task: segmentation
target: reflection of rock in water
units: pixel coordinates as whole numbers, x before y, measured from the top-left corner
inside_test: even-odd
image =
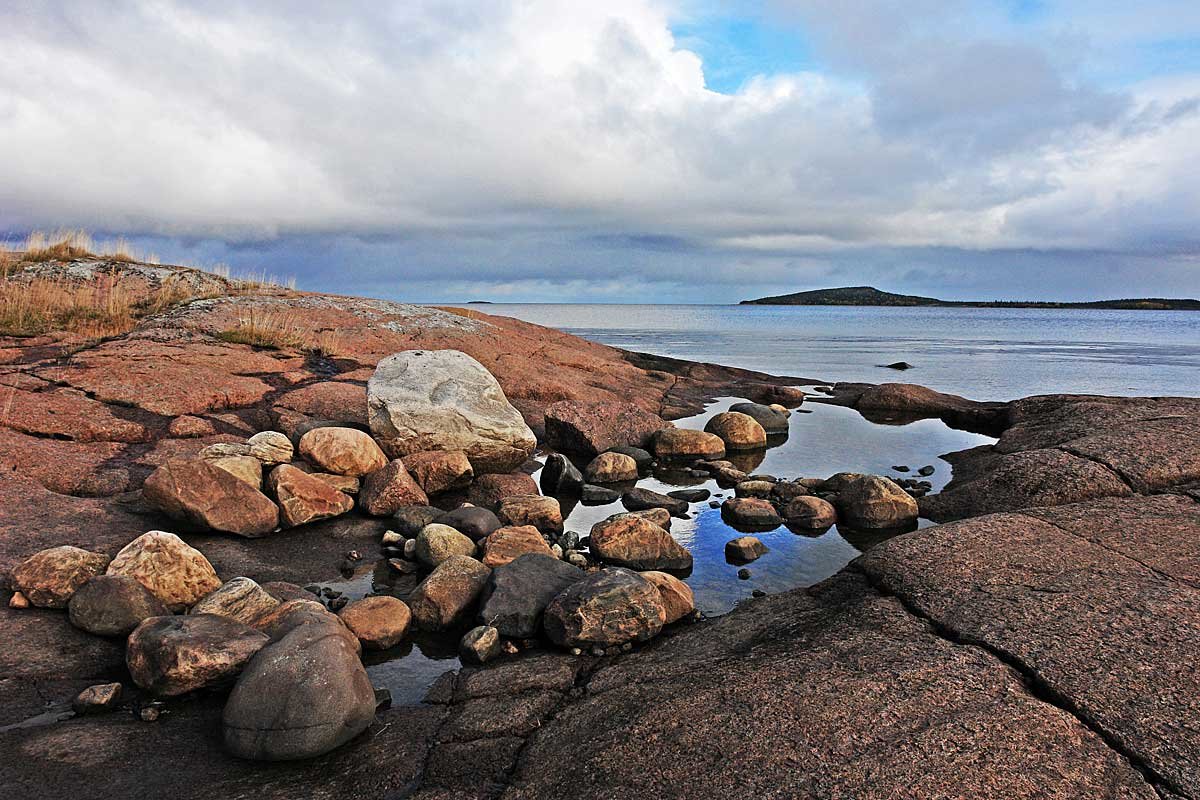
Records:
[[[726,460],[732,463],[738,470],[748,473],[752,473],[765,460],[766,452],[765,448],[760,450],[744,451],[727,453]]]
[[[918,526],[915,519],[911,524],[895,528],[869,530],[855,529],[839,525],[836,530],[844,540],[861,552],[865,552],[877,545],[893,537],[916,530]]]
[[[930,418],[937,415],[913,413],[887,409],[858,409],[858,413],[866,420],[875,424],[891,426],[902,426]]]

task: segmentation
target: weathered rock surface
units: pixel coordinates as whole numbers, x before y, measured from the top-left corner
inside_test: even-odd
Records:
[[[539,482],[543,494],[556,497],[578,497],[581,493],[584,482],[582,473],[565,455],[558,453],[548,455],[540,475]]]
[[[395,458],[383,468],[365,475],[362,480],[359,496],[359,505],[365,513],[375,516],[389,516],[405,506],[415,505],[420,506],[428,505],[429,501],[425,491],[421,488],[409,473],[401,460]]]
[[[90,552],[74,546],[62,545],[37,552],[23,561],[13,570],[11,579],[14,590],[21,592],[32,606],[61,609],[65,608],[77,590],[94,576],[102,574],[109,562],[109,558],[103,554]]]
[[[837,502],[840,515],[843,521],[852,528],[869,529],[880,529],[904,527],[914,523],[918,515],[918,503],[896,483],[887,478],[879,476],[866,476],[848,484],[838,495]]]
[[[498,508],[501,501],[506,497],[520,495],[538,495],[538,486],[531,476],[523,472],[500,474],[485,474],[477,477],[469,489],[467,499],[472,504],[494,511]]]
[[[476,543],[501,527],[502,523],[492,510],[476,506],[464,506],[451,511],[439,513],[434,519],[436,523],[454,528]]]
[[[338,516],[351,510],[354,506],[354,500],[325,481],[287,464],[280,464],[271,471],[267,478],[268,488],[278,501],[280,524],[285,527],[294,527]]]
[[[837,523],[837,512],[833,505],[820,498],[812,496],[798,496],[789,501],[782,511],[782,515],[788,527],[803,530],[824,530]]]
[[[758,403],[740,402],[730,406],[730,412],[749,416],[761,426],[767,434],[785,434],[789,432],[789,413],[784,409],[774,408],[770,405]]]
[[[615,516],[595,524],[590,532],[590,550],[596,557],[608,563],[637,570],[655,570],[684,571],[692,569],[692,555],[663,528],[644,518],[633,514]]]
[[[513,526],[532,526],[544,533],[551,534],[561,533],[563,529],[563,522],[560,504],[557,499],[534,494],[509,496],[501,500],[495,513],[502,523]]]
[[[636,487],[622,492],[621,499],[622,504],[627,510],[635,512],[656,509],[663,509],[670,515],[680,516],[686,513],[688,508],[687,501],[640,487]]]
[[[408,603],[417,625],[424,630],[441,630],[452,626],[466,617],[481,592],[491,570],[477,560],[464,555],[453,555],[440,563],[411,594]]]
[[[86,582],[72,595],[68,608],[69,619],[72,625],[95,636],[125,637],[147,618],[170,615],[170,611],[164,604],[139,582],[126,575],[97,575]]]
[[[763,427],[754,417],[734,411],[715,414],[706,424],[704,430],[718,436],[724,443],[727,450],[752,450],[766,447],[767,434]]]
[[[397,510],[388,523],[395,531],[405,537],[413,538],[427,525],[440,519],[446,512],[436,506],[406,506]],[[451,522],[446,522],[449,526],[457,528],[459,527]]]
[[[277,431],[262,431],[248,438],[247,443],[250,449],[249,454],[267,465],[286,463],[292,460],[294,453],[294,447],[287,435]]]
[[[225,471],[244,482],[256,491],[261,491],[263,483],[263,462],[251,455],[231,455],[208,459],[209,464]]]
[[[475,473],[466,454],[460,451],[423,451],[406,455],[403,459],[403,464],[416,482],[427,495],[433,495],[452,490],[461,489],[469,485]]]
[[[410,350],[392,355],[380,361],[368,384],[368,417],[372,432],[395,457],[430,450],[450,450],[464,452],[477,473],[506,472],[516,468],[528,458],[536,446],[534,435],[519,412],[511,405],[494,376],[477,361],[465,353],[453,350],[424,351]]]
[[[640,576],[653,584],[659,590],[664,607],[665,615],[665,624],[670,624],[692,614],[695,610],[694,596],[692,590],[685,582],[670,574],[658,571],[642,571]]]
[[[189,614],[210,614],[231,619],[246,625],[254,626],[257,620],[275,609],[281,603],[256,582],[246,577],[237,577],[227,582],[192,606]]]
[[[509,563],[521,556],[530,553],[539,553],[551,557],[551,549],[538,529],[531,525],[501,527],[481,541],[482,563],[493,569]]]
[[[155,617],[143,621],[129,636],[126,652],[126,662],[133,681],[140,687],[160,696],[175,696],[206,687],[218,686],[232,681],[245,665],[270,639],[266,634],[228,618],[203,614],[198,615]]]
[[[439,523],[430,523],[417,534],[415,554],[418,560],[430,567],[435,567],[455,555],[472,556],[476,553],[476,544],[468,537],[450,526]]]
[[[493,569],[482,592],[478,617],[480,622],[495,627],[501,635],[513,638],[530,638],[536,636],[541,630],[543,612],[550,601],[569,586],[585,577],[585,573],[576,567],[545,554],[524,554],[510,562]]]
[[[375,692],[354,648],[338,630],[339,625],[318,623],[298,626],[278,641],[263,648],[248,665],[230,695],[222,716],[223,738],[228,751],[241,758],[273,761],[311,758],[329,752],[363,732],[375,719]]]
[[[483,664],[497,657],[501,652],[501,640],[499,631],[495,627],[487,626],[477,626],[466,633],[460,641],[458,650],[460,657],[465,663],[474,664]]]
[[[389,460],[370,435],[353,428],[327,426],[311,429],[301,437],[298,448],[301,455],[320,470],[336,474],[360,477],[385,467]]]
[[[544,413],[547,444],[557,450],[588,455],[598,454],[622,446],[645,447],[656,432],[671,425],[660,417],[631,403],[615,401],[596,403],[581,403],[573,401],[562,401],[547,406]]]
[[[143,484],[143,496],[148,504],[171,517],[199,527],[251,537],[262,536],[274,530],[278,524],[279,510],[269,498],[231,473],[206,461],[196,460],[170,460],[155,470]]]
[[[768,547],[755,537],[749,536],[743,536],[726,542],[724,550],[726,559],[733,563],[750,563],[768,552]]]
[[[367,650],[385,650],[394,646],[402,640],[408,631],[411,620],[411,613],[407,605],[400,599],[385,595],[375,595],[352,602],[338,612],[339,617]]]
[[[714,434],[696,430],[671,428],[657,432],[653,441],[655,455],[660,458],[670,460],[720,459],[725,456],[725,446],[723,441]]]
[[[120,701],[122,693],[122,685],[118,682],[99,684],[88,687],[78,694],[72,702],[72,708],[77,714],[84,715],[101,713],[115,709]]]
[[[778,527],[782,524],[782,519],[769,501],[759,498],[730,498],[722,503],[721,508],[722,518],[731,525],[740,528],[758,530],[768,530]]]
[[[204,555],[174,534],[161,531],[150,531],[134,540],[121,549],[108,565],[106,574],[128,576],[142,584],[171,610],[177,612],[185,610],[222,585],[212,566]]]
[[[610,451],[601,453],[594,458],[587,465],[583,473],[583,477],[587,482],[597,484],[615,483],[627,481],[635,481],[638,477],[638,465],[631,456]]]
[[[549,638],[558,645],[566,647],[605,647],[649,639],[658,634],[665,622],[666,614],[661,595],[655,584],[626,569],[608,568],[571,584],[550,602],[544,613],[544,628]]]

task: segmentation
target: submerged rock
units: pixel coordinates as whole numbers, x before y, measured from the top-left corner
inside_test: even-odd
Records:
[[[726,560],[732,563],[750,563],[768,552],[768,547],[757,538],[752,536],[743,536],[726,542],[724,550]]]
[[[38,607],[61,609],[66,607],[77,590],[92,578],[104,572],[109,562],[108,556],[88,551],[77,547],[64,545],[39,551],[23,561],[14,568],[11,575],[13,589],[21,593],[31,605]]]
[[[767,434],[786,434],[789,430],[789,413],[785,410],[780,410],[770,405],[750,402],[739,402],[730,406],[730,412],[743,414],[752,418],[762,427]]]
[[[546,608],[543,623],[547,636],[557,645],[570,648],[606,647],[650,639],[661,631],[666,619],[666,613],[661,593],[654,584],[631,571],[619,568],[609,568],[593,574],[569,586],[553,599]]]
[[[644,511],[652,509],[661,509],[667,511],[669,515],[681,516],[688,511],[688,503],[684,500],[659,493],[645,488],[636,487],[624,492],[621,497],[622,505],[627,509],[634,512]]]
[[[536,439],[521,415],[509,402],[499,384],[489,371],[467,354],[454,350],[412,350],[394,354],[380,361],[368,383],[368,418],[371,430],[393,456],[402,457],[410,453],[433,450],[451,450],[465,453],[476,473],[506,472],[515,469],[527,459],[536,447]]]
[[[585,505],[606,505],[617,501],[621,496],[620,492],[608,488],[586,483],[581,490],[581,502]]]

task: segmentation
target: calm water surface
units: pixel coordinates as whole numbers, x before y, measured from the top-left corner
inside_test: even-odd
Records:
[[[757,306],[488,304],[471,306],[485,313],[511,316],[626,349],[827,381],[912,382],[981,400],[1006,400],[1033,394],[1067,392],[1124,395],[1200,395],[1200,312],[1107,311],[1074,310]],[[902,360],[916,367],[902,374],[877,366]]]

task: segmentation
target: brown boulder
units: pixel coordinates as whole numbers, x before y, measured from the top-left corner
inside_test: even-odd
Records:
[[[456,529],[442,523],[432,523],[423,527],[416,537],[415,554],[417,559],[428,566],[434,567],[453,556],[473,556],[476,551],[476,543]]]
[[[355,507],[353,499],[323,480],[300,470],[288,464],[281,464],[273,469],[268,476],[268,487],[278,500],[281,524],[288,528],[341,515]]]
[[[461,451],[424,451],[407,455],[403,459],[404,465],[420,487],[428,496],[452,490],[465,488],[470,484],[474,474],[471,464],[465,453]]]
[[[661,594],[655,584],[626,569],[607,568],[571,585],[551,601],[545,610],[543,623],[547,636],[555,643],[564,647],[608,647],[634,641],[644,641],[658,634],[665,623],[666,613]]]
[[[560,504],[557,499],[536,494],[504,497],[499,504],[496,515],[505,525],[518,526],[531,525],[544,533],[556,534],[563,532],[563,522]]]
[[[404,602],[392,596],[379,595],[367,597],[349,604],[338,613],[342,621],[355,635],[366,650],[385,650],[398,644],[408,631],[411,620],[411,612]]]
[[[743,413],[730,411],[717,414],[706,423],[704,430],[717,436],[724,442],[726,448],[730,450],[752,450],[766,447],[766,433],[762,425],[752,417]]]
[[[262,431],[251,436],[247,441],[251,455],[266,465],[286,463],[292,460],[294,453],[294,447],[287,435],[277,431]]]
[[[843,522],[851,528],[870,529],[884,529],[908,526],[916,521],[918,514],[917,502],[896,483],[887,478],[879,476],[867,476],[851,483],[838,494],[837,505]]]
[[[328,426],[311,429],[302,436],[299,443],[299,453],[308,461],[322,471],[359,477],[383,468],[387,465],[388,459],[375,441],[368,434],[353,428]]]
[[[545,410],[546,443],[558,451],[591,454],[601,453],[619,446],[644,447],[656,432],[672,425],[658,416],[629,403],[615,401],[589,403],[564,400],[548,405]]]
[[[422,630],[443,630],[468,617],[472,607],[486,583],[490,570],[477,560],[464,555],[453,555],[440,563],[410,595],[409,604],[414,620]]]
[[[206,687],[216,686],[232,680],[255,654],[271,640],[266,634],[230,619],[206,614],[183,616],[153,617],[145,620],[131,633],[127,642],[126,663],[135,684],[159,696],[175,696]]]
[[[692,555],[663,528],[636,514],[624,514],[596,523],[590,531],[590,550],[597,558],[614,565],[642,570],[660,570],[683,571],[690,570],[693,563]]]
[[[189,614],[210,614],[234,620],[243,624],[254,626],[257,620],[275,609],[281,603],[256,582],[246,577],[237,577],[227,582],[192,606]]]
[[[675,460],[704,459],[722,459],[725,455],[725,443],[717,436],[707,432],[688,429],[670,428],[658,432],[654,439],[654,452],[660,459]]]
[[[470,503],[495,511],[503,498],[516,495],[538,495],[538,486],[531,476],[522,472],[499,474],[485,474],[477,477],[470,487],[467,498]]]
[[[139,582],[130,577],[122,575],[97,575],[89,580],[74,593],[68,606],[69,619],[72,625],[89,633],[100,636],[126,636],[144,620],[151,617],[169,615],[170,611],[164,604]]]
[[[481,543],[482,549],[482,563],[491,568],[495,568],[511,562],[522,555],[529,553],[540,553],[548,556],[552,555],[550,548],[537,528],[531,525],[502,527],[488,535]]]
[[[663,602],[665,613],[665,624],[670,624],[691,614],[695,611],[694,595],[691,589],[685,582],[674,576],[660,571],[645,571],[638,574],[651,583],[659,590]]]
[[[337,490],[349,495],[358,495],[361,483],[360,478],[353,476],[348,476],[322,472],[310,472],[311,476],[324,481]]]
[[[202,553],[188,545],[175,534],[159,531],[150,531],[131,542],[118,552],[108,566],[106,575],[127,575],[142,584],[171,610],[177,612],[183,611],[219,587],[221,582],[212,566]]]
[[[143,497],[149,505],[171,517],[205,528],[251,537],[262,536],[274,530],[279,522],[279,510],[268,497],[229,472],[202,460],[169,460],[150,475],[143,484]]]
[[[209,464],[225,471],[244,482],[257,491],[261,491],[262,487],[263,462],[250,455],[239,456],[235,455],[208,459]]]
[[[804,530],[821,530],[829,528],[837,522],[837,514],[833,505],[820,498],[812,496],[800,496],[792,499],[783,509],[783,516],[787,525],[792,528]]]
[[[638,479],[638,466],[636,461],[628,455],[609,451],[598,455],[584,468],[583,477],[588,483],[601,484],[628,481],[634,481]]]
[[[16,566],[11,575],[13,590],[21,592],[32,606],[59,609],[66,608],[74,593],[91,578],[102,573],[110,561],[106,555],[90,552],[76,547],[63,545],[37,552]]]
[[[758,498],[730,498],[721,505],[721,513],[722,519],[732,526],[745,529],[769,530],[782,525],[782,520],[772,504],[766,500]]]
[[[743,536],[726,542],[724,550],[727,561],[734,563],[750,563],[768,552],[767,546],[754,536]]]
[[[403,461],[394,459],[381,469],[371,472],[363,477],[359,497],[359,505],[365,513],[375,516],[389,516],[404,506],[427,505],[430,499],[408,472]]]

